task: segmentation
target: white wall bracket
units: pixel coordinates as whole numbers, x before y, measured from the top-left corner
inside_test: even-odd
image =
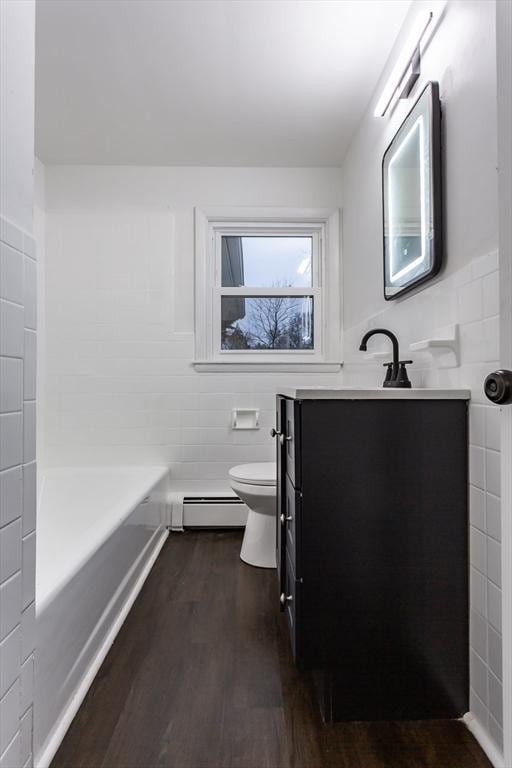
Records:
[[[412,343],[409,348],[411,352],[425,352],[429,354],[438,368],[451,368],[459,366],[459,326],[455,324],[439,330],[435,337]]]

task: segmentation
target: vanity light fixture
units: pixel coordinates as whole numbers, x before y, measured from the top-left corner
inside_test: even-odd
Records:
[[[433,31],[434,12],[430,11],[425,11],[418,14],[410,34],[394,67],[378,101],[374,111],[374,117],[383,117],[395,98],[407,98],[420,74],[420,45],[424,40],[429,27]]]

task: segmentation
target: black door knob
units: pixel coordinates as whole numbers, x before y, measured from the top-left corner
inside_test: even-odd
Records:
[[[484,385],[484,391],[488,399],[497,404],[508,404],[512,403],[512,371],[508,370],[499,370],[492,373],[486,377]]]

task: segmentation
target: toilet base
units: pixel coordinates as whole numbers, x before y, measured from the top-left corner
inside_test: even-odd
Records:
[[[276,539],[276,524],[275,515],[263,514],[249,508],[249,510],[245,532],[240,554],[240,559],[250,565],[263,568],[277,568],[275,543]]]

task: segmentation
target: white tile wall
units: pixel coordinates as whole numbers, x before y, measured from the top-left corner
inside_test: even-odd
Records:
[[[23,304],[23,263],[19,256],[19,252],[1,241],[0,246],[0,283],[2,287],[0,293],[0,297],[17,304]]]
[[[24,311],[22,306],[0,298],[0,355],[5,356],[19,358],[23,358],[23,354],[24,342],[23,338],[24,320]]]
[[[6,242],[0,242],[0,517],[0,768],[16,768],[32,763],[32,699],[35,626],[35,606],[34,601],[35,579],[36,470],[35,457],[36,283],[37,268],[34,240],[4,220],[0,220],[0,233],[5,233]]]
[[[25,767],[30,760],[32,752],[33,713],[31,708],[29,708],[23,716],[21,720],[20,735],[20,765]]]
[[[186,254],[178,253],[175,242],[184,238],[184,232],[193,234],[192,207],[184,218],[169,212],[129,210],[106,215],[104,211],[62,214],[49,211],[46,218],[45,295],[45,434],[43,454],[46,465],[74,464],[164,462],[170,465],[175,489],[227,489],[229,468],[238,463],[274,460],[275,446],[269,432],[275,421],[275,393],[283,386],[296,383],[298,374],[239,373],[197,373],[192,366],[194,355],[193,325],[187,332],[177,330],[184,322],[175,305],[186,292],[188,307],[194,307],[193,279],[178,278],[182,258],[193,278],[193,240],[187,243]],[[260,430],[237,433],[231,429],[231,408],[252,407],[260,409]],[[310,374],[300,375],[301,383],[340,383],[341,374]]]
[[[406,350],[409,343],[433,336],[440,328],[457,323],[460,329],[460,366],[442,369],[425,355],[410,353],[415,362],[410,368],[411,381],[418,386],[461,386],[471,388],[469,461],[470,467],[470,582],[471,710],[501,749],[503,741],[502,721],[501,556],[500,467],[500,409],[486,401],[483,392],[483,383],[486,375],[499,366],[499,337],[498,254],[493,252],[474,261],[450,277],[442,279],[402,302],[395,302],[381,313],[368,319],[357,327],[345,331],[345,354],[344,383],[377,383],[381,372],[376,362],[361,360],[361,354],[357,351],[361,335],[371,327],[388,327],[398,334],[402,350]]]
[[[0,757],[0,768],[13,768],[13,766],[18,766],[22,765],[21,760],[21,733],[17,732],[10,744],[8,745],[3,753]]]
[[[19,730],[20,717],[19,713],[21,696],[21,688],[20,679],[18,678],[5,694],[0,701],[0,756],[6,750],[12,740],[16,735]]]
[[[23,470],[21,466],[17,466],[0,473],[0,528],[23,515]]]
[[[18,519],[1,529],[0,544],[0,582],[4,582],[21,569],[21,529],[22,531],[21,519]]]
[[[22,541],[22,603],[23,609],[27,608],[35,599],[35,586],[36,542],[36,535],[34,532],[24,537]]]
[[[21,573],[19,572],[0,585],[0,638],[4,639],[19,623],[22,610],[22,580]]]
[[[17,625],[11,633],[4,638],[0,643],[0,699],[4,695],[13,684],[18,677],[21,664],[21,626]]]
[[[15,358],[2,357],[0,360],[0,412],[4,413],[22,411],[23,395],[23,360]]]
[[[0,470],[7,469],[21,464],[23,460],[23,413],[18,413],[0,414]]]

